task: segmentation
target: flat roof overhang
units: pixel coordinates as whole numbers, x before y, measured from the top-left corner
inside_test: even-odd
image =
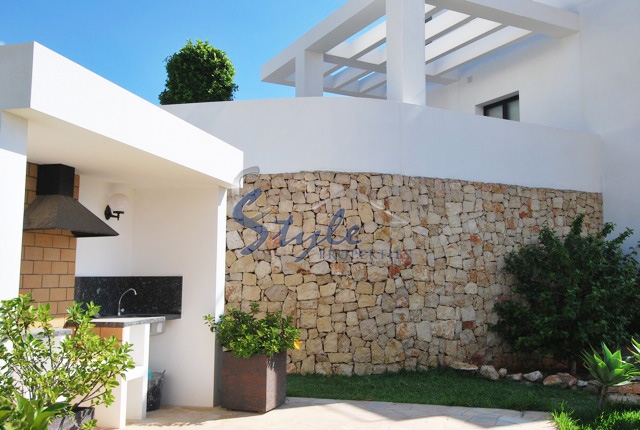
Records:
[[[39,164],[59,163],[73,166],[80,175],[88,174],[108,182],[129,184],[135,187],[232,186],[235,178],[242,169],[243,155],[241,151],[99,76],[37,43],[0,46],[0,110],[28,120],[27,160]]]

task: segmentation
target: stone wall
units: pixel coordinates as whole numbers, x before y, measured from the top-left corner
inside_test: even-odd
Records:
[[[463,361],[481,360],[490,363],[509,363],[513,358],[505,344],[487,328],[496,321],[493,304],[509,292],[509,283],[503,269],[505,255],[522,245],[531,243],[544,225],[565,234],[577,214],[586,213],[585,226],[590,233],[602,227],[601,194],[395,175],[362,173],[303,172],[294,174],[255,175],[246,178],[243,190],[228,198],[226,306],[248,310],[251,301],[259,301],[262,311],[279,310],[293,317],[302,334],[302,349],[290,352],[288,370],[294,372],[332,374],[367,374]],[[243,218],[242,225],[234,220],[234,216]]]

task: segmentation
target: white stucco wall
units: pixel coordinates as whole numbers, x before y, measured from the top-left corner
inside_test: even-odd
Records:
[[[582,105],[581,81],[578,73],[580,66],[580,34],[575,34],[561,39],[553,39],[540,36],[532,38],[498,53],[474,66],[463,68],[457,81],[449,85],[430,85],[427,94],[427,105],[467,113],[475,114],[478,106],[514,93],[520,93],[521,122],[544,125],[573,130],[584,130],[583,110],[577,107]]]
[[[599,139],[596,135],[529,124],[511,122],[446,110],[385,101],[349,98],[319,98],[303,98],[165,106],[167,110],[239,148],[245,152],[245,167],[259,166],[262,173],[277,173],[316,170],[393,173],[417,176],[462,179],[476,181],[591,191],[600,191]]]
[[[504,95],[519,91],[520,97],[521,121],[600,134],[602,141],[602,184],[605,220],[616,223],[619,230],[629,226],[636,231],[634,238],[627,243],[631,245],[640,239],[640,191],[636,185],[640,182],[640,169],[636,166],[640,160],[640,147],[637,142],[640,129],[640,104],[637,99],[640,92],[640,56],[636,54],[640,31],[637,21],[640,16],[640,3],[636,0],[572,0],[544,0],[543,2],[556,6],[569,7],[579,13],[581,20],[580,33],[561,39],[532,39],[464,70],[459,81],[447,86],[429,86],[426,104],[462,112],[474,112],[475,106]]]
[[[2,180],[0,180],[0,200],[2,204],[2,214],[0,226],[0,301],[18,296],[19,289],[22,248],[22,233],[27,159],[26,155],[28,131],[26,121],[22,119],[0,111],[0,169]]]
[[[213,405],[214,361],[214,337],[203,323],[203,316],[208,313],[214,313],[216,304],[216,266],[218,189],[214,187],[199,189],[138,190],[136,201],[137,218],[134,222],[133,275],[179,275],[183,277],[182,298],[182,319],[168,322],[166,331],[163,335],[151,337],[150,364],[152,370],[166,370],[162,404],[198,406],[204,407]]]
[[[163,404],[207,407],[213,405],[214,363],[214,337],[203,323],[202,317],[208,313],[222,313],[220,305],[224,303],[224,241],[221,253],[217,253],[218,243],[218,219],[219,189],[215,187],[160,189],[136,189],[122,185],[111,184],[92,177],[82,176],[80,201],[100,217],[110,195],[115,192],[123,192],[130,198],[129,208],[119,221],[113,219],[107,222],[121,234],[116,237],[78,239],[76,276],[183,276],[182,319],[167,322],[165,334],[151,337],[150,352],[150,368],[155,371],[166,370],[162,399]],[[222,271],[216,270],[219,258],[222,262]],[[221,239],[225,238],[223,225]],[[226,212],[223,206],[223,218]]]
[[[77,243],[76,268],[76,276],[130,276],[133,270],[132,263],[133,224],[135,217],[135,190],[128,186],[116,185],[88,175],[81,175],[80,183],[79,201],[103,221],[119,233],[119,236],[105,237],[78,238]],[[117,193],[124,193],[129,199],[129,206],[125,214],[121,215],[120,220],[113,218],[107,221],[104,217],[104,211],[110,197]]]
[[[629,226],[636,232],[629,245],[636,244],[640,239],[640,146],[640,66],[637,43],[640,38],[640,3],[636,0],[593,0],[580,9],[583,22],[582,39],[582,88],[584,95],[584,113],[588,129],[600,134],[603,140],[603,199],[605,220],[616,223],[619,230]]]

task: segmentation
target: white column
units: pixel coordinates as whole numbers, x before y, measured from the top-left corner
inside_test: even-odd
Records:
[[[323,70],[323,54],[306,50],[297,55],[295,61],[295,71],[296,93],[296,97],[321,97],[323,94],[323,85],[324,81]]]
[[[424,12],[425,4],[424,0],[386,0],[387,56],[387,99],[400,102],[421,105],[426,105],[425,68],[425,31]]]
[[[218,190],[218,195],[216,239],[215,278],[215,293],[214,314],[217,318],[224,312],[225,298],[225,290],[226,284],[225,280],[226,264],[226,241],[227,189],[219,187]],[[214,406],[221,404],[221,390],[222,370],[221,366],[222,346],[217,342],[215,343],[214,362],[213,401]]]
[[[0,187],[0,200],[2,207],[2,222],[0,222],[0,271],[0,301],[18,296],[20,276],[23,219],[25,196],[25,190],[28,136],[28,121],[4,112],[0,112],[0,170],[1,174]]]

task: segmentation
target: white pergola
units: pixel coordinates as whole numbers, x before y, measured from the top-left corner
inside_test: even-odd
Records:
[[[351,96],[392,100],[421,105],[426,104],[426,82],[447,84],[458,80],[458,70],[467,64],[533,35],[561,38],[579,31],[579,16],[572,12],[529,0],[349,0],[346,4],[293,43],[262,67],[260,76],[263,81],[296,87],[296,97],[322,96],[324,92]]]

